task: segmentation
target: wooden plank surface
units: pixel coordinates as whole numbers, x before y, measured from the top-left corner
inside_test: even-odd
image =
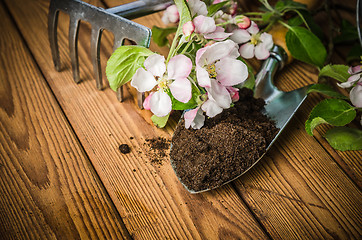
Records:
[[[91,238],[116,239],[129,238],[128,232],[99,179],[77,139],[29,52],[23,43],[8,15],[0,2],[0,29],[2,33],[0,39],[0,133],[0,239],[68,239]]]
[[[45,0],[5,0],[6,4],[29,48],[55,96],[111,197],[131,236],[137,239],[224,239],[267,238],[284,239],[359,238],[362,234],[361,225],[361,193],[358,182],[361,170],[360,161],[362,157],[361,151],[339,152],[332,150],[320,136],[324,129],[318,130],[316,138],[308,136],[304,129],[304,123],[311,108],[321,97],[317,95],[311,95],[291,122],[266,157],[247,174],[231,184],[213,191],[195,195],[188,194],[177,180],[166,157],[162,159],[162,164],[152,163],[145,139],[160,136],[170,139],[176,120],[163,131],[149,124],[148,112],[137,108],[130,93],[126,91],[125,103],[118,103],[114,94],[108,87],[103,91],[97,91],[93,79],[89,51],[89,27],[85,24],[81,26],[79,44],[80,66],[82,82],[78,85],[73,82],[68,55],[67,17],[61,14],[59,26],[59,40],[62,64],[62,71],[58,73],[54,69],[51,62],[46,29],[46,15],[49,2]],[[295,61],[278,75],[277,83],[284,90],[291,90],[317,81],[317,72],[312,67]],[[110,34],[106,34],[102,39],[102,63],[104,64],[112,49],[112,42]],[[149,27],[155,24],[160,25],[160,13],[134,20]],[[117,148],[123,142],[131,146],[132,152],[126,155],[120,153]],[[151,44],[151,50],[165,54],[168,50]],[[108,6],[120,5],[123,1],[106,0]],[[92,5],[103,6],[97,1],[90,1]]]
[[[144,145],[145,139],[161,135],[169,138],[168,133],[150,126],[139,114],[137,108],[129,97],[121,105],[117,102],[114,94],[109,88],[102,91],[96,91],[94,81],[88,81],[89,77],[84,75],[91,72],[89,59],[87,55],[87,46],[85,39],[80,39],[79,49],[81,68],[81,78],[86,80],[76,86],[73,81],[69,70],[70,62],[63,58],[68,51],[66,34],[68,27],[61,16],[59,34],[60,50],[64,64],[63,71],[59,73],[55,71],[50,60],[50,50],[46,47],[48,43],[46,28],[46,17],[48,1],[18,1],[6,2],[31,50],[38,62],[45,76],[80,140],[116,205],[129,231],[134,238],[147,239],[162,239],[167,238],[190,239],[205,238],[209,236],[213,238],[233,236],[262,239],[267,237],[236,192],[229,186],[213,192],[200,195],[191,195],[186,192],[176,179],[168,162],[164,162],[163,166],[153,166],[145,153]],[[119,143],[128,143],[133,151],[127,155],[122,155],[118,150]],[[101,43],[107,44],[107,41]]]

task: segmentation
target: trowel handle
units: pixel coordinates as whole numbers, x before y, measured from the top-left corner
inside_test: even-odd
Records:
[[[270,51],[270,55],[263,63],[260,70],[256,76],[254,97],[264,99],[266,103],[267,103],[273,99],[278,95],[282,93],[273,83],[274,76],[277,71],[283,68],[285,64],[292,62],[293,58],[287,47],[285,39],[286,34],[288,30],[285,26],[278,24],[273,26],[273,28],[268,32],[273,35],[274,46]],[[305,4],[309,9],[316,8],[322,1],[314,0],[294,0],[298,2]]]
[[[164,10],[169,6],[173,4],[173,1],[169,0],[139,0],[137,1],[136,1],[125,4],[115,7],[107,9],[106,11],[128,19],[132,19],[144,16],[160,11]]]
[[[270,55],[263,63],[255,79],[255,85],[254,98],[260,98],[264,99],[267,104],[270,101],[277,95],[281,93],[274,84],[273,81],[275,73],[284,66],[287,59],[289,59],[286,53],[283,48],[275,44],[270,51]]]

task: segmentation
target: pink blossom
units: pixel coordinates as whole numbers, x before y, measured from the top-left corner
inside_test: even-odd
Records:
[[[158,90],[149,96],[145,105],[156,115],[160,117],[166,116],[172,110],[172,104],[171,99],[167,92],[169,89],[171,93],[179,102],[187,103],[191,98],[191,83],[187,78],[192,70],[192,63],[190,59],[183,55],[177,55],[171,58],[167,66],[167,75],[166,72],[166,66],[164,57],[157,54],[153,54],[146,59],[144,63],[145,68],[138,68],[132,79],[131,84],[134,87],[140,92],[151,91],[156,86],[158,86]]]
[[[201,15],[194,18],[193,21],[195,28],[195,32],[198,33],[202,34],[214,32],[216,29],[216,25],[214,20],[212,17],[208,17]]]
[[[230,94],[227,88],[241,83],[247,79],[248,75],[247,67],[243,62],[236,59],[239,55],[236,44],[232,40],[227,40],[223,42],[219,42],[201,49],[196,54],[196,70],[197,80],[200,86],[205,88],[208,95],[208,99],[202,106],[203,109],[210,118],[218,114],[224,109],[229,108],[232,101]]]
[[[212,17],[208,17],[201,15],[199,15],[193,19],[192,24],[189,22],[185,23],[183,27],[183,31],[185,35],[186,36],[190,36],[186,34],[188,34],[194,30],[194,32],[201,35],[206,39],[214,40],[218,41],[222,41],[232,35],[232,33],[225,33],[225,29],[221,27],[217,27],[215,23],[215,21]]]
[[[177,23],[179,20],[179,13],[177,8],[176,5],[172,5],[168,7],[167,7],[162,17],[162,20],[164,24]]]
[[[257,25],[253,21],[248,29],[245,30],[241,29],[237,29],[233,31],[233,35],[229,38],[235,42],[241,45],[239,50],[240,54],[243,58],[249,59],[255,57],[260,60],[266,59],[270,54],[269,50],[273,47],[273,40],[271,35],[267,33],[260,33]]]
[[[351,75],[346,82],[338,84],[340,87],[345,88],[349,88],[353,86],[354,86],[349,93],[350,99],[353,105],[359,108],[362,108],[362,65],[357,65],[359,66],[351,67],[349,68],[348,73],[351,74]]]

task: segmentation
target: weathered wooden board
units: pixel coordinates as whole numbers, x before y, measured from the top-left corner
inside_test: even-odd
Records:
[[[145,139],[160,136],[170,137],[167,132],[156,128],[148,124],[139,113],[140,112],[128,96],[122,105],[117,102],[114,93],[108,88],[103,91],[96,90],[94,81],[89,81],[92,70],[87,53],[87,46],[85,38],[80,40],[79,48],[81,72],[81,77],[84,81],[78,85],[74,84],[69,69],[70,63],[65,57],[68,51],[66,33],[68,27],[61,16],[59,36],[60,50],[64,64],[63,71],[59,73],[55,71],[50,60],[50,50],[47,46],[46,17],[48,1],[38,1],[26,2],[20,0],[6,2],[34,56],[75,131],[111,196],[124,221],[126,226],[133,237],[145,239],[178,238],[178,239],[205,238],[209,236],[213,238],[233,236],[262,239],[266,236],[245,205],[234,190],[229,186],[213,192],[200,195],[191,195],[184,190],[177,180],[168,162],[164,162],[163,166],[156,166],[152,164],[146,154],[147,149],[144,145]],[[131,154],[123,155],[118,151],[119,143],[128,143],[132,149]],[[105,41],[108,51],[112,47]]]
[[[124,104],[118,103],[114,93],[108,88],[101,92],[96,90],[93,79],[89,51],[89,26],[81,26],[79,45],[80,65],[82,82],[78,85],[73,82],[68,55],[67,16],[61,15],[60,20],[59,38],[61,57],[63,64],[62,72],[55,71],[50,60],[46,28],[47,0],[6,0],[6,4],[13,16],[23,36],[48,83],[111,197],[132,237],[145,239],[176,238],[202,238],[206,239],[254,238],[261,239],[270,237],[275,238],[358,238],[361,234],[361,191],[353,181],[352,175],[361,171],[359,161],[362,152],[351,152],[341,153],[328,148],[322,140],[308,136],[304,130],[304,122],[312,106],[320,98],[315,95],[309,98],[287,128],[273,148],[257,166],[237,181],[217,190],[197,195],[191,195],[185,191],[175,177],[167,158],[163,159],[162,165],[151,163],[145,139],[160,136],[167,138],[172,134],[176,119],[163,131],[149,124],[149,112],[138,109],[127,90]],[[284,90],[291,90],[317,81],[316,71],[310,66],[297,62],[287,67],[278,75],[277,83]],[[101,58],[103,65],[111,52],[112,42],[110,34],[105,34],[102,40]],[[160,13],[135,20],[149,27],[160,24]],[[123,155],[117,150],[120,143],[126,143],[132,147],[131,154]],[[151,49],[163,54],[167,53],[167,49],[158,47],[152,44]],[[109,6],[124,2],[107,0]],[[98,1],[91,1],[93,5],[101,6]],[[349,167],[355,171],[348,171],[349,163],[357,164]]]
[[[91,238],[116,239],[129,238],[129,234],[116,210],[67,120],[50,90],[29,51],[25,46],[15,26],[0,3],[0,29],[1,33],[0,38],[0,183],[0,239],[68,239]]]

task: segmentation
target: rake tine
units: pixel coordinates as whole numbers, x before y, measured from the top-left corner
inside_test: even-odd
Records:
[[[85,21],[91,24],[92,28],[91,39],[91,52],[93,68],[98,90],[103,88],[100,58],[100,42],[103,29],[106,29],[114,34],[114,45],[113,49],[115,50],[122,45],[125,38],[129,39],[137,44],[145,47],[149,46],[151,34],[150,29],[126,19],[118,17],[121,16],[131,18],[143,16],[164,9],[171,4],[171,0],[141,0],[105,10],[79,0],[51,0],[50,3],[48,18],[48,33],[54,65],[58,72],[61,68],[57,35],[57,28],[59,11],[65,12],[70,16],[69,31],[69,49],[74,81],[77,83],[80,81],[79,70],[78,47],[78,39],[79,25],[81,21]],[[145,98],[145,94],[139,93],[137,96],[138,105],[142,108],[142,104]],[[122,87],[117,90],[117,97],[121,102],[123,98],[123,91]]]
[[[51,49],[52,57],[55,69],[59,72],[61,69],[60,58],[58,45],[57,32],[57,26],[59,13],[60,12],[55,9],[53,4],[51,4],[49,9],[48,18],[48,35]]]
[[[79,69],[78,50],[78,40],[79,24],[80,20],[78,19],[70,18],[69,33],[69,44],[70,56],[73,74],[73,78],[76,83],[80,83]]]
[[[123,92],[123,86],[120,86],[117,90],[117,100],[120,102],[122,102],[124,97]]]
[[[142,109],[143,109],[143,103],[145,99],[145,93],[143,92],[137,92],[137,103],[139,108]]]
[[[96,86],[100,91],[103,87],[102,74],[101,70],[100,53],[100,43],[103,30],[99,28],[96,26],[92,26],[91,39],[91,56],[93,65],[93,69],[96,81]]]

